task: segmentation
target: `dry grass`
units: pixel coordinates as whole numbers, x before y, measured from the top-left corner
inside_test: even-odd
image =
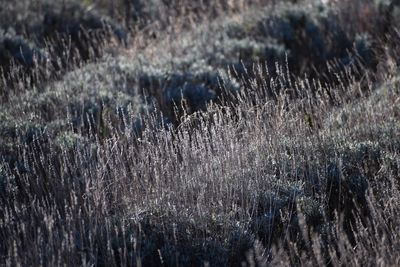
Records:
[[[4,78],[0,102],[0,265],[17,266],[284,266],[396,266],[400,264],[400,220],[397,215],[400,211],[400,78],[397,67],[398,51],[395,42],[372,39],[374,56],[370,63],[353,51],[345,55],[333,37],[322,34],[334,22],[342,26],[344,16],[316,12],[318,5],[305,9],[292,5],[273,5],[268,1],[243,7],[244,2],[225,1],[221,4],[234,3],[231,13],[221,13],[213,21],[193,20],[188,27],[182,23],[171,31],[155,27],[156,37],[150,40],[148,28],[139,29],[128,48],[106,47],[102,58],[72,64],[55,73],[43,66],[30,70],[10,68],[10,73],[15,79]],[[313,29],[312,33],[297,27],[292,47],[279,44],[297,54],[281,57],[264,52],[263,42],[272,42],[277,47],[282,37],[267,28],[270,11],[275,11],[274,25],[288,27],[290,21],[299,19]],[[317,38],[315,30],[323,35],[324,53],[332,53],[334,59],[323,63],[309,54]],[[375,27],[360,22],[359,27],[373,38],[379,36]],[[172,7],[170,16],[176,16],[174,22],[186,17]],[[228,36],[231,29],[242,30],[244,36]],[[396,31],[392,29],[385,38],[397,38]],[[268,57],[276,59],[277,65],[265,61]],[[159,41],[162,36],[170,36],[165,42]],[[358,41],[349,37],[352,47]],[[306,18],[301,14],[314,12]]]

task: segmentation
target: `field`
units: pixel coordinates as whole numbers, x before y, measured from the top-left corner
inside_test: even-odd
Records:
[[[400,2],[396,0],[285,1],[263,0],[147,0],[36,0],[0,0],[0,266],[342,266],[400,266],[400,29]]]

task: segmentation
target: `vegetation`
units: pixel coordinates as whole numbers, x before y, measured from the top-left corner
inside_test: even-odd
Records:
[[[398,67],[400,61],[399,2],[395,1],[268,1],[192,1],[186,0],[158,1],[20,1],[16,4],[7,0],[0,3],[0,265],[11,266],[300,266],[396,266],[400,264],[400,74]]]

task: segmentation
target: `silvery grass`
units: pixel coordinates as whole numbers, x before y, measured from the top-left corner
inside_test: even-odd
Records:
[[[357,82],[347,86],[340,96],[340,107],[331,106],[325,91],[340,89],[319,87],[316,93],[308,80],[297,80],[291,87],[303,89],[304,97],[293,99],[282,89],[275,100],[267,97],[262,86],[253,87],[252,94],[244,93],[239,96],[235,106],[210,104],[207,111],[186,116],[177,129],[160,128],[156,118],[151,115],[146,120],[146,127],[140,136],[127,132],[122,132],[110,123],[111,137],[91,136],[86,140],[72,134],[53,140],[49,135],[35,135],[30,143],[23,142],[16,147],[18,160],[13,163],[2,163],[1,170],[2,177],[1,198],[3,213],[1,220],[2,260],[3,264],[74,265],[201,265],[207,262],[213,265],[239,265],[242,261],[248,264],[331,264],[350,263],[355,265],[373,263],[386,265],[395,264],[399,259],[397,252],[399,223],[396,218],[398,193],[399,115],[398,105],[399,95],[397,78],[393,78],[362,97],[353,98],[354,91],[359,91]],[[346,207],[330,205],[334,197]],[[340,179],[338,188],[334,187],[333,179]],[[339,190],[339,196],[330,194],[331,190]],[[336,177],[331,166],[337,166],[338,172]],[[273,85],[275,81],[264,81]],[[284,80],[287,74],[281,73]]]
[[[162,108],[149,101],[145,91],[141,97],[135,79],[143,73],[158,77],[168,77],[168,71],[179,65],[179,71],[185,70],[185,64],[163,65],[173,57],[173,52],[164,54],[165,58],[151,64],[153,46],[143,52],[143,59],[131,62],[110,58],[70,71],[60,80],[13,93],[0,109],[1,158],[0,171],[0,256],[1,264],[10,265],[184,266],[294,265],[397,265],[399,261],[399,153],[399,80],[396,68],[379,80],[369,79],[367,74],[360,80],[356,79],[352,69],[330,73],[338,82],[328,84],[312,79],[293,77],[289,67],[276,65],[273,71],[267,71],[268,63],[249,66],[253,76],[242,75],[239,82],[228,70],[225,78],[241,88],[233,95],[226,83],[219,83],[226,97],[209,102],[205,111],[189,112],[183,103],[175,103],[180,112],[177,127],[171,127],[165,119]],[[168,49],[176,48],[176,56],[188,51],[203,55],[203,50],[197,48],[180,50],[177,42]],[[200,61],[188,64],[190,71],[211,68]],[[193,47],[188,33],[184,48]],[[203,36],[200,46],[208,39]]]

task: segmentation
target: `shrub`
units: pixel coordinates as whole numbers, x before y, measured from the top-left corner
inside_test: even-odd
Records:
[[[8,74],[11,69],[13,64],[18,64],[29,69],[33,68],[39,64],[45,63],[47,59],[47,55],[40,49],[36,47],[21,36],[6,32],[0,29],[0,57],[1,63],[0,67],[4,70],[2,71]]]

